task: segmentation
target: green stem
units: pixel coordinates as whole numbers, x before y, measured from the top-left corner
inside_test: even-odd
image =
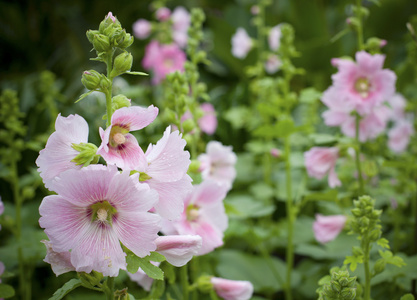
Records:
[[[361,0],[356,0],[356,4],[358,12],[357,19],[358,19],[357,36],[358,46],[359,50],[363,50],[364,49],[363,36],[363,28],[362,19],[361,6],[362,8]]]
[[[370,253],[370,246],[368,241],[366,241],[364,252],[364,266],[365,276],[364,295],[364,300],[371,300],[371,296],[370,298],[371,292],[371,288],[370,284],[371,278],[369,263]]]
[[[183,291],[183,298],[184,300],[188,300],[189,298],[189,283],[188,272],[188,268],[187,264],[180,268],[181,283]]]
[[[267,263],[271,270],[276,280],[277,280],[281,287],[285,287],[285,283],[281,276],[275,267],[273,263],[272,259],[270,255],[263,246],[261,242],[258,241],[258,248],[261,254],[267,262]]]
[[[107,277],[107,279],[102,286],[102,289],[106,296],[106,300],[114,300],[114,277]]]
[[[293,209],[292,188],[291,168],[290,159],[291,148],[290,139],[290,135],[285,138],[286,177],[286,183],[287,203],[286,208],[288,227],[288,237],[286,253],[287,272],[286,273],[286,283],[285,288],[286,300],[292,300],[291,283],[291,277],[294,260],[293,235],[293,226],[295,221],[295,217]]]
[[[219,299],[214,289],[210,291],[210,296],[211,300],[219,300]]]
[[[111,125],[112,109],[111,101],[112,97],[112,84],[113,78],[110,76],[112,69],[113,52],[109,53],[108,52],[107,61],[106,59],[107,71],[107,77],[110,81],[111,83],[109,87],[106,91],[105,93],[106,99],[106,106],[107,120],[106,124],[108,128]]]
[[[361,144],[359,138],[360,121],[360,117],[357,113],[356,115],[355,124],[355,132],[356,130],[355,137],[356,145],[355,150],[355,154],[356,166],[358,174],[359,186],[359,194],[362,195],[364,194],[364,183],[362,173],[361,163],[360,159],[361,149]]]

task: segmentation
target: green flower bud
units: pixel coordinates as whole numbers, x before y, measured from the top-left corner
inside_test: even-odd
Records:
[[[362,212],[361,211],[359,208],[355,208],[351,210],[352,214],[356,217],[361,217]]]
[[[354,300],[356,297],[356,288],[346,288],[342,290],[340,294],[341,298],[338,299],[347,300]]]
[[[380,238],[381,234],[381,231],[378,227],[377,229],[375,229],[371,232],[369,236],[370,240],[370,241],[374,242],[372,241],[376,241]]]
[[[81,143],[79,144],[72,144],[72,148],[81,153],[76,156],[73,160],[70,161],[77,163],[75,164],[78,165],[82,165],[85,167],[92,163],[97,163],[100,155],[96,155],[97,149],[97,148],[94,144],[88,143]]]
[[[106,52],[110,50],[111,50],[110,41],[108,36],[101,34],[95,34],[93,40],[93,45],[95,49],[98,53]]]
[[[175,112],[169,108],[166,108],[164,112],[164,119],[169,123],[175,123],[177,119],[177,116]]]
[[[189,164],[189,168],[188,171],[194,173],[199,173],[200,163],[201,165],[200,161],[196,160],[192,160],[190,166]]]
[[[383,272],[385,269],[386,263],[384,259],[378,259],[375,264],[374,267],[374,275],[376,275]]]
[[[211,282],[211,276],[203,275],[198,278],[196,284],[197,282],[197,287],[200,291],[204,293],[208,293],[213,289],[213,285]]]
[[[373,177],[377,175],[378,173],[378,168],[375,162],[376,161],[365,161],[364,164],[364,173],[369,177]]]
[[[104,276],[100,273],[93,270],[91,273],[80,272],[79,271],[78,276],[82,282],[88,286],[89,285],[91,285],[93,287],[99,284],[103,277]]]
[[[196,128],[196,124],[195,124],[194,120],[190,119],[185,120],[182,124],[182,128],[183,126],[184,133],[188,133],[195,129]]]
[[[86,35],[90,43],[93,44],[95,35],[99,34],[100,32],[97,30],[88,30],[86,33]]]
[[[100,23],[99,28],[99,32],[109,37],[111,37],[116,31],[121,30],[121,25],[120,23],[115,16],[114,17],[110,11],[108,14],[102,22]]]
[[[125,30],[123,30],[123,33],[120,38],[115,40],[115,45],[120,48],[123,49],[127,48],[133,44],[134,40],[133,36],[130,34],[125,32]]]
[[[103,75],[94,70],[90,70],[84,72],[81,79],[82,84],[89,90],[97,90],[100,86],[100,82],[102,79]]]
[[[113,69],[111,72],[110,77],[114,78],[115,77],[128,71],[131,69],[133,61],[133,56],[128,52],[124,52],[120,54],[115,57],[114,62]]]
[[[119,95],[117,95],[112,98],[112,110],[113,112],[117,110],[118,109],[125,107],[130,107],[131,105],[131,99],[129,99],[125,96],[121,94]]]
[[[100,91],[104,92],[111,86],[111,82],[106,76],[102,75],[99,85],[99,87]]]

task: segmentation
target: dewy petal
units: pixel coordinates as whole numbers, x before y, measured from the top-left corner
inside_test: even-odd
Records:
[[[124,246],[125,246],[135,254],[140,257],[144,257],[150,254],[150,252],[155,250],[156,246],[154,242],[158,235],[157,234],[160,229],[160,216],[146,212],[135,212],[133,213],[125,212],[121,214],[113,221],[113,227],[118,237]]]
[[[59,113],[55,125],[56,131],[51,134],[44,149],[40,151],[39,157],[37,158],[36,163],[39,168],[38,170],[47,188],[53,191],[53,179],[61,173],[69,169],[80,169],[82,166],[77,166],[74,162],[70,162],[80,153],[72,148],[72,144],[87,143],[89,130],[87,122],[80,115],[70,115],[67,117],[62,117]]]
[[[47,252],[46,256],[44,260],[46,262],[50,264],[53,271],[56,275],[57,276],[71,271],[75,271],[74,267],[71,263],[71,254],[69,251],[63,252],[55,252],[52,247],[52,243],[50,241],[46,240],[42,240],[41,242],[46,246]]]
[[[157,252],[165,256],[166,260],[171,264],[177,267],[185,265],[193,256],[197,254],[202,244],[202,238],[197,235],[174,235],[172,236],[161,236],[156,239],[155,242],[157,246],[156,252]]]
[[[151,147],[151,151],[146,151],[146,158],[149,166],[146,171],[146,174],[153,178],[163,182],[171,182],[180,180],[186,173],[191,162],[189,152],[184,150],[186,142],[181,136],[178,130],[170,133],[171,130],[170,125],[165,131],[163,137],[159,140],[155,146]]]
[[[138,106],[123,107],[117,110],[113,113],[111,120],[111,125],[114,126],[116,125],[127,129],[130,131],[134,131],[139,130],[147,126],[152,123],[158,114],[158,108],[151,105],[146,108]]]
[[[159,202],[155,205],[155,209],[158,214],[165,218],[169,220],[178,220],[180,217],[184,209],[184,204],[183,202],[186,196],[191,192],[192,188],[192,179],[186,173],[181,180],[173,182],[162,182],[152,179],[148,180],[147,182],[151,188],[157,191],[159,196]]]
[[[222,278],[212,277],[211,282],[217,294],[221,297],[226,300],[248,300],[252,297],[253,291],[253,285],[248,281],[241,281],[224,279]]]

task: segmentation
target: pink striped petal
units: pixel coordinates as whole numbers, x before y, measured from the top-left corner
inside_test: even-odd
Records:
[[[177,267],[185,265],[193,256],[197,254],[202,245],[202,238],[197,235],[174,235],[172,236],[162,236],[158,237],[155,241],[157,247],[156,251],[161,254],[165,256],[166,260],[171,264]]]
[[[111,122],[112,126],[116,125],[127,129],[130,131],[134,131],[139,130],[147,126],[154,121],[158,113],[158,108],[152,105],[146,108],[138,106],[123,107],[115,111],[112,116]]]

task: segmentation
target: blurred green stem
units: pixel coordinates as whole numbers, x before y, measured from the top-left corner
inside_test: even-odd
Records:
[[[113,58],[113,53],[108,53],[107,60],[106,59],[107,71],[107,77],[110,81],[110,85],[106,91],[105,93],[106,99],[106,104],[107,122],[106,124],[108,128],[111,124],[112,110],[112,102],[111,104],[112,96],[112,83],[113,79],[110,75],[112,70]]]
[[[189,285],[188,270],[188,266],[187,264],[180,268],[181,283],[183,292],[183,300],[188,300],[189,298]]]
[[[104,283],[102,287],[102,289],[106,296],[106,300],[114,300],[114,277],[110,277],[110,275]]]
[[[360,51],[364,49],[363,36],[363,30],[362,17],[362,13],[361,9],[362,5],[361,0],[356,0],[357,12],[358,25],[357,28],[357,35],[358,47]]]
[[[359,195],[363,195],[364,193],[364,183],[362,173],[361,163],[360,159],[361,151],[361,144],[359,139],[360,123],[360,118],[359,114],[356,114],[355,125],[355,139],[356,143],[355,150],[355,154],[356,166],[358,174],[359,186]]]
[[[364,300],[371,300],[370,293],[371,295],[371,287],[370,283],[371,279],[370,266],[369,268],[370,250],[370,244],[368,240],[366,237],[364,249],[364,267],[365,275],[364,294]]]

